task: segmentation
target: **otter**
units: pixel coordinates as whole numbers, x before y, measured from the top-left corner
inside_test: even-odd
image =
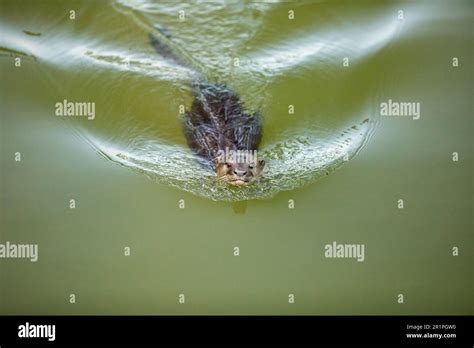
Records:
[[[194,70],[197,77],[190,85],[193,91],[194,97],[190,110],[184,112],[183,125],[183,130],[189,147],[198,157],[200,163],[206,166],[211,166],[215,171],[218,179],[222,180],[232,185],[246,185],[252,183],[261,173],[265,165],[265,159],[258,159],[257,152],[262,136],[262,121],[259,113],[250,114],[245,111],[242,103],[236,93],[224,84],[218,83],[210,83],[189,64],[176,54],[174,50],[165,42],[170,40],[170,36],[164,32],[163,40],[152,34],[149,35],[150,43],[157,53],[170,62]]]

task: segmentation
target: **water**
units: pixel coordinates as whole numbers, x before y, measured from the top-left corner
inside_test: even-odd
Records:
[[[223,4],[215,3],[180,4],[172,2],[125,1],[19,2],[0,0],[0,39],[2,139],[2,240],[34,241],[40,245],[40,261],[34,265],[6,259],[0,266],[2,310],[6,313],[253,313],[345,314],[358,313],[472,314],[472,286],[466,265],[472,262],[472,252],[465,247],[472,242],[472,182],[472,131],[470,94],[472,79],[472,5],[469,1],[391,2],[369,1],[358,2],[246,3]],[[181,104],[189,108],[193,97],[188,84],[196,72],[164,61],[147,42],[149,33],[168,36],[178,52],[211,82],[223,82],[238,93],[247,110],[263,114],[264,135],[260,151],[267,163],[261,180],[245,188],[228,187],[199,165],[186,145],[178,111]],[[365,263],[324,259],[323,246],[333,241],[365,243],[368,254]],[[380,117],[379,104],[389,99],[421,103],[421,120]],[[95,102],[95,118],[55,116],[55,104],[64,101]],[[412,300],[401,308],[393,298],[404,290]],[[180,290],[192,299],[187,307],[175,306]],[[70,292],[79,292],[81,300],[73,307],[66,302]],[[297,293],[296,305],[288,307],[287,293]],[[451,248],[460,245],[461,257],[451,257]],[[451,152],[458,151],[462,160],[453,164]],[[22,152],[22,161],[16,164],[12,159],[15,152]],[[123,247],[132,247],[132,257],[123,257]],[[243,250],[238,258],[231,254],[236,244]],[[396,208],[400,197],[407,203],[404,211]],[[78,202],[75,210],[67,209],[71,198]],[[460,65],[453,69],[451,57],[459,57]],[[21,68],[13,65],[16,57],[21,57]],[[288,20],[289,10],[295,11],[295,20]],[[291,199],[296,209],[287,209]],[[183,199],[186,209],[178,208]]]

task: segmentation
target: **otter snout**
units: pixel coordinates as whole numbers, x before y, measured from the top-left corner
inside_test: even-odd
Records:
[[[234,170],[234,174],[238,176],[238,177],[242,177],[246,176],[247,172],[248,171],[240,170]]]

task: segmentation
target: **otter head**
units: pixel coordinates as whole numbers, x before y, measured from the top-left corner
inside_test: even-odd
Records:
[[[225,157],[219,156],[216,160],[216,173],[219,179],[221,179],[232,185],[237,185],[237,186],[250,184],[253,181],[259,176],[265,166],[265,162],[263,159],[257,160],[256,156],[251,158],[248,160],[239,160],[235,158]]]

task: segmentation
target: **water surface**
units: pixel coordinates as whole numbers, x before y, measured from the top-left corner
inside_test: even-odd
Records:
[[[273,314],[473,314],[472,289],[468,266],[472,263],[472,173],[472,3],[468,1],[425,1],[417,2],[351,1],[282,3],[241,2],[232,4],[135,1],[0,1],[1,181],[2,188],[0,240],[39,243],[41,261],[32,264],[14,260],[0,260],[0,308],[3,313]],[[232,188],[220,183],[195,160],[182,135],[179,105],[189,108],[193,97],[189,85],[195,71],[171,64],[157,55],[147,40],[149,32],[169,38],[180,54],[211,82],[223,82],[238,93],[247,110],[263,114],[264,134],[260,152],[268,164],[260,181],[246,188]],[[367,252],[364,263],[323,258],[324,245],[333,241],[365,243]],[[421,103],[421,120],[380,117],[379,104],[390,99]],[[55,104],[64,100],[95,103],[95,118],[55,116]],[[187,306],[177,306],[177,294],[184,291],[189,298]],[[406,293],[407,302],[402,307],[395,302],[398,293]],[[73,306],[66,301],[72,291],[80,300]],[[295,292],[297,302],[289,307],[286,296]],[[461,247],[460,257],[450,256],[453,245]],[[75,211],[68,208],[71,197],[78,201]],[[126,245],[133,249],[130,258],[122,255]],[[13,153],[22,153],[22,162],[13,162]],[[396,209],[399,198],[405,200],[405,210]],[[232,255],[236,244],[242,249],[239,258]],[[460,162],[452,162],[452,152],[459,152]],[[452,67],[452,57],[459,57],[459,67]],[[295,11],[295,20],[288,20],[289,10]],[[21,67],[15,67],[15,58],[21,58]]]

